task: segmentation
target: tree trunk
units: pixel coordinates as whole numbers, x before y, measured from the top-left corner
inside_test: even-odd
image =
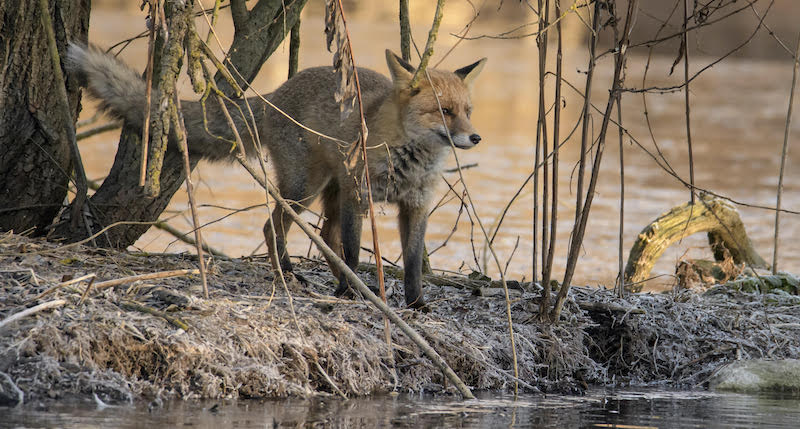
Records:
[[[54,86],[52,63],[47,51],[48,41],[41,22],[41,10],[38,2],[27,0],[1,0],[0,5],[0,88],[0,195],[0,230],[13,230],[19,233],[33,229],[34,234],[41,235],[60,209],[67,192],[72,166],[69,146],[63,124],[57,119],[61,116],[54,113],[59,108],[58,91]],[[49,0],[50,12],[59,52],[64,54],[68,41],[86,42],[88,33],[90,0]],[[68,79],[67,87],[70,115],[75,120],[79,111],[79,87]]]
[[[108,176],[89,202],[97,224],[92,227],[94,231],[118,221],[137,222],[116,226],[94,241],[100,247],[127,248],[149,229],[149,224],[157,220],[185,179],[182,155],[173,145],[169,145],[165,153],[160,178],[161,193],[155,198],[146,197],[138,183],[141,154],[141,128],[126,126],[123,130],[116,158]],[[251,38],[249,44],[260,48],[261,53],[258,64],[254,66],[251,58],[241,58],[242,64],[233,61],[237,69],[256,70],[247,76],[251,81],[257,72],[299,18],[300,12],[307,0],[284,1],[285,7],[279,8],[274,15],[263,15],[264,3],[274,3],[274,0],[260,0],[249,14],[247,21],[249,25],[235,31],[248,31],[252,36],[253,28],[258,27],[257,37]],[[70,242],[86,238],[86,231],[82,228],[73,228],[69,222],[61,221],[55,231],[55,236]],[[235,52],[249,43],[241,41],[230,48]],[[192,170],[197,164],[197,160],[189,160]],[[262,34],[269,34],[266,44]]]
[[[123,129],[113,167],[98,190],[89,201],[94,216],[92,230],[96,232],[102,228],[117,222],[136,222],[121,225],[108,229],[104,234],[95,240],[95,244],[101,247],[125,248],[131,245],[150,228],[150,222],[154,222],[167,206],[171,198],[183,183],[185,177],[181,152],[170,145],[164,156],[162,172],[160,176],[161,186],[161,194],[155,198],[146,197],[142,188],[138,185],[141,154],[141,128],[125,126]],[[86,238],[88,232],[83,228],[73,228],[68,220],[63,220],[55,227],[54,236],[69,242],[73,242]],[[192,170],[197,164],[197,160],[190,160]]]
[[[234,65],[238,73],[232,74],[240,86],[246,89],[247,84],[251,83],[264,63],[279,46],[282,41],[300,18],[300,13],[308,0],[261,0],[246,14],[241,10],[244,6],[244,0],[231,0],[233,19],[235,28],[234,39],[229,50],[230,55],[229,62]],[[230,96],[235,93],[228,83],[224,80],[220,72],[215,77],[216,83],[221,90]]]

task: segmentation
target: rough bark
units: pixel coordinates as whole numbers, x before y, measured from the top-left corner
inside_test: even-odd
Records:
[[[724,259],[724,252],[720,246],[728,250],[735,264],[745,263],[755,268],[765,268],[767,265],[763,258],[757,253],[746,233],[745,228],[735,208],[725,201],[708,195],[701,195],[697,204],[688,203],[675,207],[658,218],[641,231],[630,252],[625,271],[626,284],[631,283],[629,290],[641,291],[643,281],[647,279],[652,268],[657,260],[671,244],[685,237],[700,232],[707,232],[716,259],[720,261]]]
[[[60,209],[67,192],[72,166],[69,145],[59,121],[60,115],[54,114],[59,104],[50,57],[47,53],[47,42],[41,22],[39,3],[26,0],[2,0],[0,4],[0,108],[0,212],[0,230],[13,230],[19,233],[33,228],[34,234],[42,234]],[[89,20],[90,0],[49,0],[50,16],[53,23],[58,50],[63,54],[69,41],[86,42]],[[70,116],[76,119],[79,111],[79,89],[75,83],[67,80],[67,88]]]
[[[169,138],[172,124],[172,114],[175,108],[174,102],[176,90],[176,83],[182,67],[185,48],[184,41],[189,28],[192,23],[193,1],[185,2],[183,10],[172,10],[168,11],[169,22],[169,37],[164,45],[160,58],[158,85],[158,92],[160,99],[154,101],[157,107],[152,111],[150,143],[150,156],[147,160],[147,177],[144,189],[145,194],[150,197],[157,197],[160,193],[160,177],[163,166],[163,161]],[[175,7],[178,2],[166,4],[171,7]]]
[[[225,63],[228,67],[231,63],[236,67],[231,69],[236,80],[243,89],[255,78],[262,65],[277,48],[298,20],[307,0],[261,0],[247,13],[241,10],[244,6],[244,0],[231,0],[235,30],[234,39],[229,50],[230,58]],[[236,93],[225,80],[219,72],[215,77],[218,86],[225,94],[232,95]]]
[[[138,170],[141,157],[140,127],[125,127],[122,134],[117,155],[109,175],[90,200],[97,224],[93,229],[97,231],[102,227],[121,221],[147,223],[156,221],[185,179],[181,152],[173,145],[169,145],[164,155],[160,178],[160,194],[154,198],[146,197],[138,184]],[[247,25],[238,25],[231,50],[231,62],[250,82],[255,77],[261,66],[278,46],[298,18],[306,0],[284,1],[285,7],[272,14],[263,13],[274,0],[261,0],[249,11],[233,7],[234,20],[242,23],[240,14],[245,14]],[[132,245],[151,225],[130,223],[113,227],[95,242],[98,246],[124,248]],[[86,231],[71,228],[68,222],[61,222],[56,230],[56,236],[67,241],[77,241],[86,238]],[[242,55],[242,52],[259,52],[254,56]],[[197,164],[197,160],[189,160],[192,170]],[[154,77],[159,73],[154,69]],[[284,10],[287,17],[284,22]],[[157,85],[155,78],[152,85]]]
[[[149,222],[154,222],[167,206],[172,196],[181,186],[186,177],[182,165],[182,154],[171,146],[165,153],[160,179],[161,183],[161,195],[156,198],[146,198],[138,183],[141,154],[141,128],[126,126],[122,132],[113,167],[100,187],[90,200],[95,223],[92,229],[96,231],[113,223],[130,221],[139,223],[121,225],[111,228],[95,241],[99,247],[127,248],[150,228]],[[72,229],[69,222],[60,222],[55,231],[55,235],[70,242],[86,238],[86,231],[81,229]],[[197,160],[192,160],[191,167],[197,166]]]

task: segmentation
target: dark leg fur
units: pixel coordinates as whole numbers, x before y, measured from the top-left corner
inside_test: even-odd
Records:
[[[274,267],[280,266],[283,271],[291,272],[293,269],[286,247],[286,236],[293,223],[292,217],[277,203],[270,218],[265,224],[263,230],[271,261]],[[307,189],[314,189],[314,183],[308,183],[305,177],[301,177],[289,183],[279,181],[279,188],[281,196],[286,200],[297,214],[301,214],[304,210],[304,206],[298,202],[309,204],[313,201],[313,197],[309,198]],[[275,237],[274,235],[275,248],[273,248],[273,237],[271,224],[274,224]]]
[[[263,231],[272,265],[276,268],[279,264],[283,272],[291,272],[293,269],[286,247],[286,235],[292,224],[292,218],[278,205],[272,213],[271,219],[267,220],[264,226]],[[302,212],[302,207],[298,205],[293,205],[293,209],[298,213]],[[272,226],[274,220],[274,225],[275,235],[273,241]]]
[[[418,309],[426,309],[421,286],[421,280],[422,258],[424,246],[424,240],[427,222],[427,214],[425,208],[413,207],[408,207],[401,204],[398,219],[403,252],[405,297],[407,306]]]
[[[342,251],[340,209],[339,204],[339,186],[333,181],[325,187],[322,193],[322,202],[324,219],[320,235],[328,246],[341,258],[343,258]],[[331,260],[326,255],[326,260],[332,273],[335,278],[340,278],[341,272]]]
[[[362,219],[360,207],[358,202],[351,193],[340,193],[341,236],[344,259],[347,265],[355,272],[358,267],[362,227]],[[344,295],[350,291],[350,285],[344,273],[339,273],[339,286],[335,294],[338,296]]]

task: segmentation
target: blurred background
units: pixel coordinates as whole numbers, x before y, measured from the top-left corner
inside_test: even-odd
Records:
[[[698,1],[697,29],[689,33],[690,74],[706,69],[690,85],[696,185],[745,204],[738,208],[756,249],[770,262],[772,256],[774,211],[749,206],[775,206],[779,164],[792,75],[792,56],[800,27],[800,4],[793,0],[729,1]],[[447,1],[432,64],[451,70],[488,56],[489,63],[475,84],[473,124],[484,139],[476,149],[458,152],[466,182],[483,223],[494,230],[504,210],[533,170],[539,84],[534,1]],[[683,91],[622,95],[623,126],[630,134],[621,144],[625,160],[625,217],[622,240],[625,258],[640,230],[662,213],[688,200],[690,191],[653,161],[658,151],[684,180],[689,180]],[[261,229],[267,214],[264,193],[240,166],[202,164],[194,171],[201,222],[211,224],[202,230],[207,243],[231,256],[265,253]],[[674,86],[683,83],[683,64],[669,73],[680,50],[679,36],[654,44],[650,41],[681,33],[683,2],[642,0],[631,44],[625,86],[630,89]],[[619,143],[615,126],[608,131],[607,147],[581,256],[573,283],[613,286],[616,277],[620,198]],[[443,203],[432,214],[426,239],[433,267],[462,272],[480,270],[496,278],[498,269],[487,253],[486,242],[477,226],[443,181],[437,190]],[[399,52],[398,2],[343,1],[357,65],[387,73],[383,52],[387,47]],[[584,99],[568,85],[583,90],[588,62],[588,15],[584,1],[576,1],[576,9],[564,18],[564,70],[562,138],[575,128]],[[510,279],[531,279],[533,238],[533,191],[528,183],[510,207],[493,244]],[[89,41],[103,48],[145,32],[145,14],[130,0],[93,0]],[[575,133],[562,148],[559,183],[559,219],[553,278],[561,279],[574,217],[579,134]],[[310,1],[302,15],[300,68],[331,64],[332,56],[325,47],[323,2]],[[704,233],[696,235],[670,248],[652,272],[659,277],[648,283],[647,289],[660,290],[672,286],[675,264],[683,258],[712,258]],[[89,177],[101,180],[114,160],[118,130],[83,140],[80,145]],[[796,215],[782,215],[780,269],[800,273],[800,224]],[[288,40],[267,62],[252,87],[260,93],[271,92],[287,78]],[[598,60],[592,99],[599,108],[605,107],[613,72],[610,38],[604,36],[597,52],[607,52]],[[401,253],[392,206],[379,207],[381,250],[386,259],[397,261]],[[800,211],[800,173],[794,152],[799,149],[790,142],[783,201],[784,209]],[[436,2],[410,0],[413,41],[423,50]],[[162,231],[151,229],[134,246],[152,252],[194,251]],[[192,230],[185,191],[180,191],[161,217],[182,231]],[[147,39],[134,40],[120,56],[135,69],[142,70],[146,63]],[[314,256],[318,253],[297,228],[290,235],[292,255]],[[216,30],[225,49],[232,39],[232,24],[226,10]],[[185,76],[181,78],[183,97],[195,97]],[[553,77],[545,81],[547,98],[553,103]],[[94,104],[85,101],[82,118],[94,115]],[[364,228],[363,245],[371,248],[370,228]],[[458,179],[458,173],[446,173],[444,178],[453,185]],[[202,17],[196,22],[202,36],[208,30]],[[797,137],[800,124],[796,117],[790,131]],[[594,112],[595,135],[603,115]],[[547,69],[556,70],[551,51]],[[207,0],[196,3],[209,9],[214,2]],[[261,204],[242,213],[235,210]],[[619,1],[620,14],[627,4]],[[447,167],[456,167],[452,156]]]

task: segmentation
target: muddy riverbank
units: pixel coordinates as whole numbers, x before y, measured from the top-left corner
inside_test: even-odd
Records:
[[[363,395],[396,390],[406,392],[452,392],[439,370],[396,327],[391,329],[393,352],[389,359],[382,315],[365,302],[331,298],[335,284],[325,265],[315,261],[299,261],[296,272],[303,280],[289,279],[286,285],[273,281],[273,273],[264,258],[214,259],[209,272],[209,299],[202,299],[199,276],[192,274],[129,282],[130,276],[196,268],[195,256],[120,252],[77,246],[64,246],[5,233],[0,236],[0,372],[6,392],[21,392],[25,401],[95,396],[110,403],[139,399],[308,397],[318,395]],[[660,294],[642,293],[619,299],[608,289],[573,287],[558,325],[544,325],[538,322],[539,290],[526,284],[512,290],[512,312],[520,385],[522,391],[571,392],[584,390],[587,385],[701,387],[718,368],[733,360],[755,358],[797,358],[800,354],[800,297],[780,289],[763,294],[742,289],[719,287],[703,294],[686,290]],[[427,314],[399,309],[402,318],[423,335],[470,388],[512,390],[514,383],[512,352],[503,294],[492,294],[491,282],[454,277],[425,286],[433,310]],[[402,282],[389,275],[390,305],[398,310],[402,300]],[[46,302],[53,306],[6,324],[9,317]],[[367,267],[359,273],[368,283],[374,280]],[[86,275],[94,277],[69,283]]]

